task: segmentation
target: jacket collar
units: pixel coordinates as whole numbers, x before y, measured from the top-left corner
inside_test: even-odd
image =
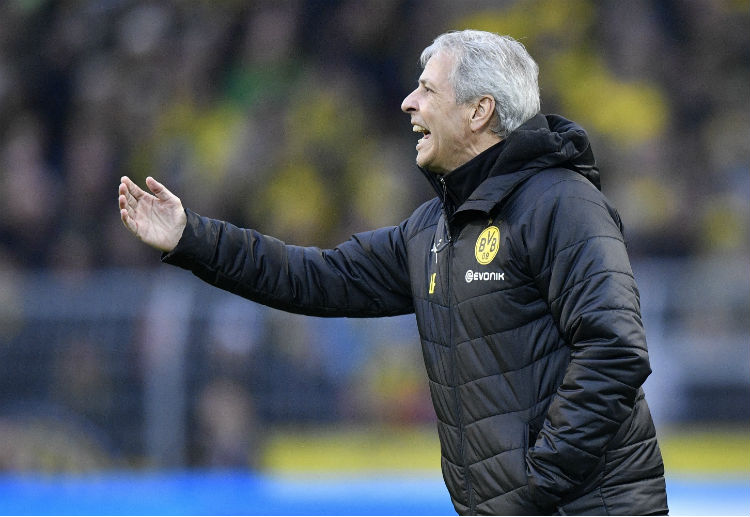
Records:
[[[599,188],[599,174],[586,133],[580,126],[559,116],[537,114],[513,132],[504,140],[486,150],[444,176],[439,176],[421,169],[442,200],[448,217],[452,218],[455,213],[470,210],[477,210],[487,213],[507,198],[518,185],[543,169],[556,166],[564,167],[577,171]]]

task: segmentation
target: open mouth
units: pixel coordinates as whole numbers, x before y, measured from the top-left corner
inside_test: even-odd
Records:
[[[428,129],[418,124],[413,124],[413,132],[420,133],[424,134],[422,139],[420,139],[420,140],[428,138],[431,133]]]

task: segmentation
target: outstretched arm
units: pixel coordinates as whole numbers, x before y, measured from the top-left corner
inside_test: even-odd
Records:
[[[400,225],[357,234],[334,249],[294,246],[253,230],[239,228],[226,222],[205,218],[187,209],[187,224],[177,247],[163,256],[162,261],[191,271],[198,277],[215,286],[271,307],[291,312],[319,316],[375,317],[402,314],[413,312],[404,235],[406,221]]]
[[[164,252],[162,261],[190,270],[200,278],[218,287],[261,303],[287,311],[322,316],[384,316],[413,312],[401,227],[386,228],[353,236],[349,241],[331,250],[286,245],[280,241],[251,230],[238,228],[226,222],[204,218],[184,209],[180,200],[165,187],[150,176],[145,182],[153,194],[145,192],[127,177],[123,177],[119,186],[119,205],[123,224],[143,242]]]
[[[168,252],[175,248],[183,232],[187,221],[185,212],[179,198],[173,194],[163,185],[151,177],[146,178],[146,184],[153,194],[145,192],[126,176],[122,176],[118,191],[119,195],[118,200],[122,222],[132,233],[145,243],[164,252]]]

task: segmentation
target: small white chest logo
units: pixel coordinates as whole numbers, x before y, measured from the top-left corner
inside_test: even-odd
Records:
[[[470,283],[473,281],[490,281],[505,280],[504,276],[504,272],[480,272],[471,270],[467,270],[465,274],[465,282]]]

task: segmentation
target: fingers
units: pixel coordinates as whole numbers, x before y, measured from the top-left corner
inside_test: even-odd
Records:
[[[132,217],[130,212],[131,208],[129,204],[125,195],[121,193],[118,198],[118,202],[120,210],[120,218],[123,223],[129,230],[135,234],[137,234],[137,225],[134,218]],[[123,190],[121,186],[121,191]]]
[[[136,209],[138,202],[131,189],[128,185],[129,184],[136,190],[135,194],[139,195],[137,186],[135,186],[129,178],[124,177],[120,180],[122,181],[118,188],[118,203],[121,213],[121,218],[124,224],[130,228],[130,226],[125,218],[126,216],[133,220],[134,216],[132,212]]]
[[[133,212],[136,208],[138,203],[138,199],[147,194],[126,176],[122,176],[120,184],[118,188],[118,204],[120,211],[120,218],[124,225],[133,233],[137,235],[137,226]]]
[[[137,235],[137,225],[134,219],[131,217],[126,209],[121,209],[120,212],[121,220],[126,227],[133,233]]]
[[[146,178],[146,185],[153,195],[142,189],[126,176],[122,176],[120,185],[118,187],[118,204],[122,223],[133,233],[138,235],[139,225],[138,221],[146,218],[153,217],[153,210],[156,205],[155,201],[170,201],[164,206],[180,205],[179,200],[163,185],[150,176]]]
[[[121,177],[121,182],[119,190],[121,194],[125,194],[126,196],[130,196],[136,200],[148,194],[144,191],[129,178],[126,176]],[[125,190],[123,192],[123,186]]]
[[[167,200],[175,196],[164,186],[152,177],[150,176],[146,178],[146,183],[148,187],[151,191],[158,199],[163,200]]]
[[[131,203],[131,197],[136,201],[149,194],[142,189],[126,176],[121,177],[121,183],[119,189],[119,193],[126,196],[128,199],[128,203]],[[165,186],[150,176],[146,178],[146,184],[152,193],[160,200],[167,200],[175,196],[165,187]]]

